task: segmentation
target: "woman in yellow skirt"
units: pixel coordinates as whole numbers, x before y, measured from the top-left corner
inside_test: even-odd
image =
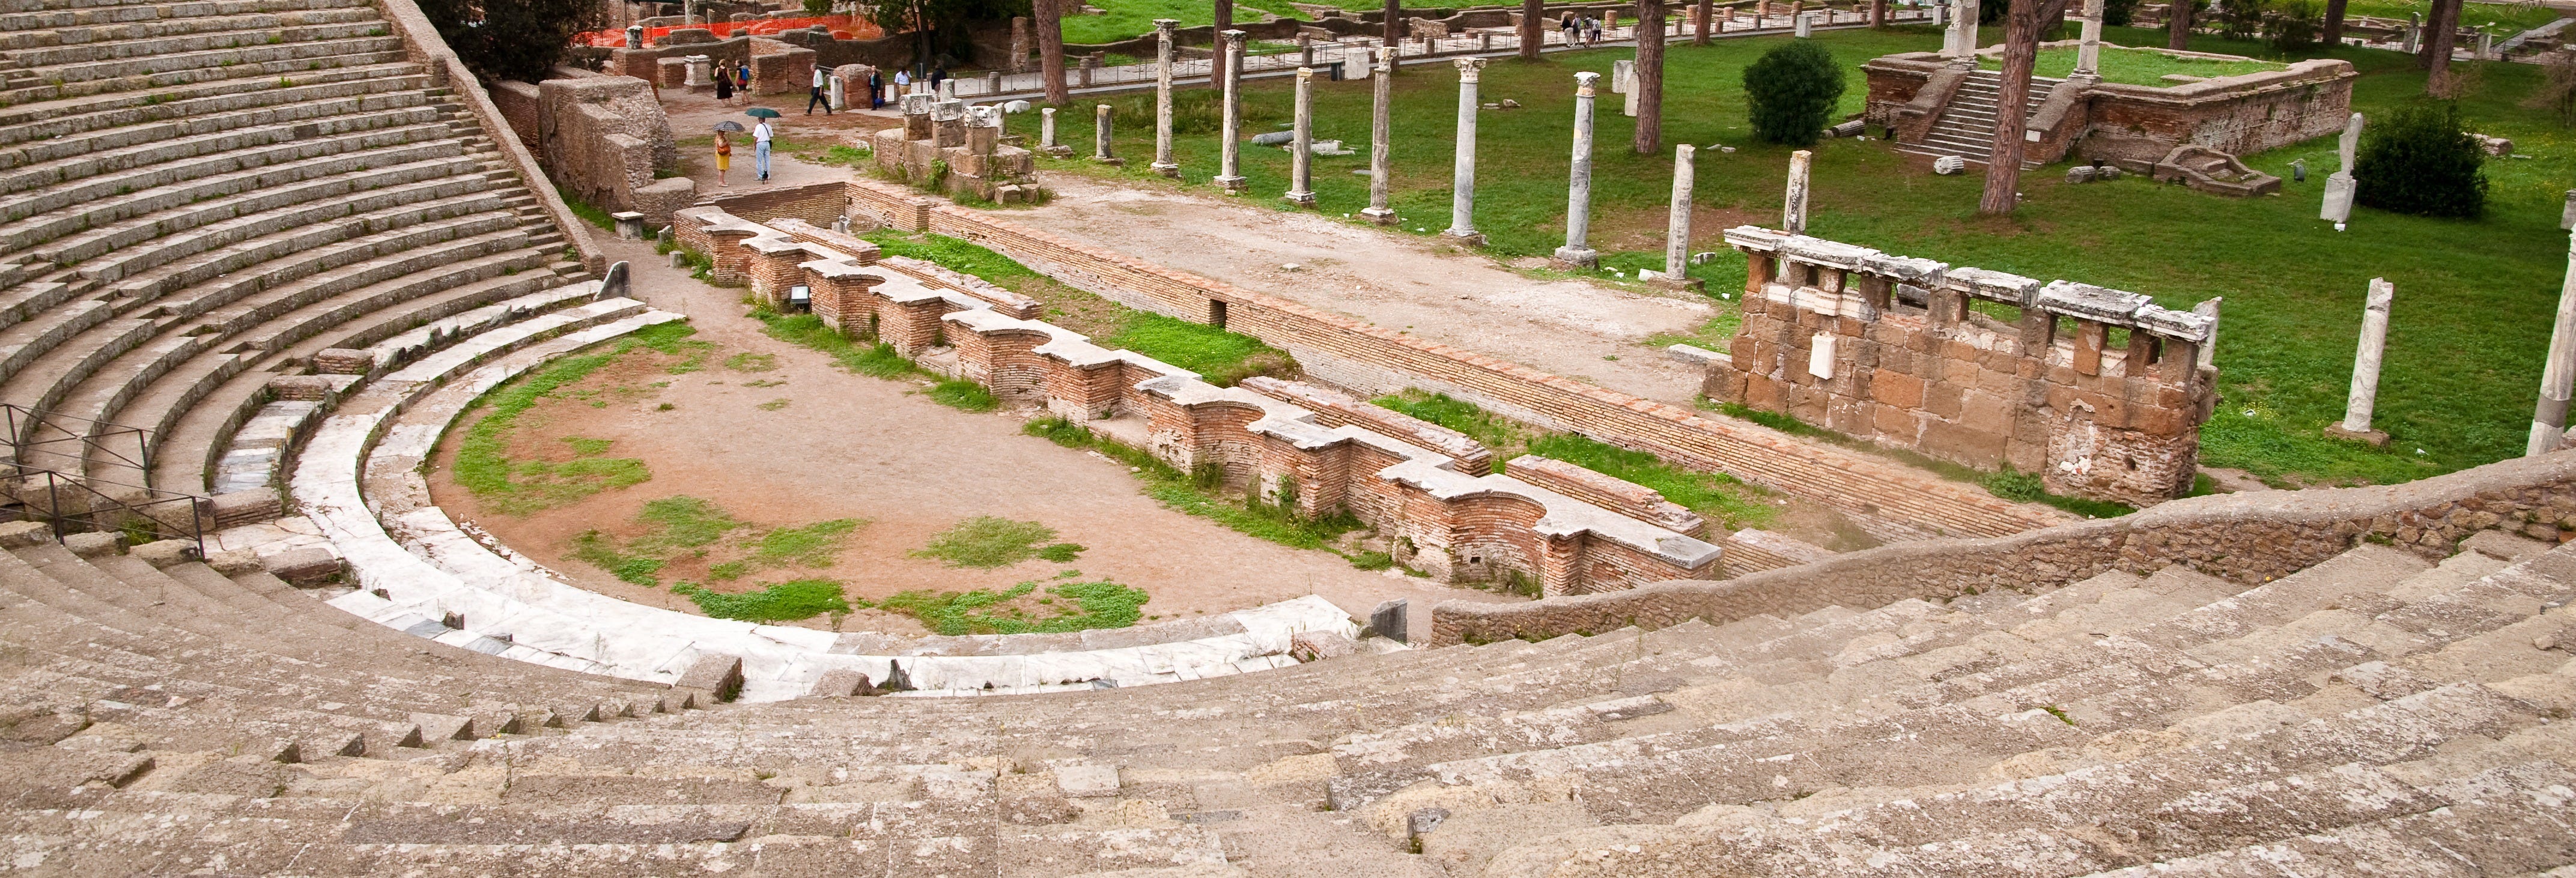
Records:
[[[718,175],[720,186],[729,186],[725,179],[729,167],[732,150],[725,132],[718,130],[715,134],[715,165]]]

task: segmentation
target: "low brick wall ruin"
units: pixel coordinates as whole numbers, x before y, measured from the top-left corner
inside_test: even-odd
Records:
[[[1545,595],[1582,594],[1677,578],[1709,578],[1720,574],[1718,546],[1511,476],[1465,473],[1443,452],[1447,437],[1381,433],[1350,422],[1329,424],[1310,409],[1287,402],[1302,392],[1283,388],[1274,396],[1209,384],[1190,372],[1129,351],[1100,348],[1081,335],[995,308],[1018,302],[950,284],[936,273],[910,274],[903,266],[878,263],[875,247],[843,253],[822,230],[781,231],[707,207],[692,207],[675,215],[675,238],[710,255],[719,282],[739,282],[774,304],[796,285],[808,288],[816,315],[844,333],[873,336],[929,368],[982,384],[1001,399],[1033,403],[1072,420],[1141,422],[1146,450],[1180,470],[1213,473],[1229,488],[1310,518],[1348,512],[1395,543],[1395,560],[1444,581],[1532,580]],[[1604,483],[1593,486],[1612,493],[1637,491]],[[1644,502],[1641,517],[1667,513]]]
[[[2031,121],[2038,136],[2026,150],[2026,159],[2046,165],[2067,157],[2115,163],[2132,172],[2146,173],[2176,147],[2198,144],[2241,156],[2336,133],[2347,119],[2356,71],[2349,62],[2331,58],[2292,62],[2288,68],[2163,86],[2067,82]],[[1932,128],[1964,72],[1956,62],[1931,51],[1886,55],[1865,63],[1867,121],[1892,129],[1898,143],[1916,143]],[[2073,40],[2044,44],[2051,47],[2075,46]]]
[[[1942,600],[1989,589],[2032,589],[2071,583],[2115,569],[2144,574],[2177,563],[2249,586],[2306,568],[2367,540],[2391,544],[2435,561],[2455,552],[2460,541],[2484,529],[2504,529],[2555,542],[2576,528],[2576,449],[2535,457],[2513,459],[2402,485],[2240,493],[2178,500],[2124,517],[2059,526],[1996,539],[1924,541],[1883,547],[1718,582],[1660,582],[1625,591],[1516,604],[1441,603],[1433,608],[1432,646],[1606,632],[1632,625],[1652,630],[1695,618],[1719,625],[1761,614],[1787,617],[1834,605],[1868,609],[1907,599]]]
[[[2199,364],[2198,350],[2215,332],[2215,317],[2162,309],[2140,294],[1901,257],[1853,245],[1745,226],[1725,231],[1725,240],[1748,255],[1743,322],[1728,358],[1710,367],[1703,391],[1709,397],[1779,414],[1882,444],[1985,470],[2006,466],[2040,474],[2050,492],[2147,506],[2189,493],[2197,468],[2198,430],[2214,403],[2215,369]],[[2122,348],[2110,346],[2115,329],[2125,336]]]

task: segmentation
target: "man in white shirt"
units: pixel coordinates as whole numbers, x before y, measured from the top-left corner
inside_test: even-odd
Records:
[[[826,95],[827,81],[824,67],[818,64],[813,69],[809,103],[805,110],[805,115],[809,115],[818,103],[825,109],[827,116],[832,115],[832,108]]]
[[[770,168],[771,144],[774,132],[767,117],[763,117],[755,126],[752,132],[755,140],[755,152],[757,175],[760,182],[768,182],[770,178]]]

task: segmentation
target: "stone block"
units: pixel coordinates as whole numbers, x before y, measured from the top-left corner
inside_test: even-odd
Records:
[[[329,379],[319,375],[289,375],[270,378],[267,385],[276,399],[302,401],[326,401],[336,389],[337,385]]]
[[[364,375],[371,371],[375,364],[372,352],[362,349],[340,348],[328,348],[316,353],[314,357],[314,368],[317,373],[339,375]],[[316,400],[322,397],[308,397]]]
[[[1357,651],[1357,645],[1352,639],[1338,632],[1324,631],[1309,631],[1292,635],[1289,655],[1301,662],[1309,662],[1352,655]]]
[[[275,519],[283,515],[283,504],[275,490],[259,489],[230,492],[208,498],[206,510],[216,529],[227,528],[244,524]]]
[[[1398,598],[1380,603],[1370,613],[1365,635],[1371,635],[1385,637],[1400,643],[1408,642],[1408,599]]]
[[[342,560],[325,548],[313,547],[287,551],[263,557],[262,562],[271,574],[299,588],[317,587],[336,579],[342,572]]]
[[[144,561],[157,569],[197,560],[198,546],[194,540],[165,539],[151,542],[134,547],[130,553],[133,557]]]
[[[1121,786],[1116,766],[1090,765],[1071,765],[1054,768],[1057,784],[1065,796],[1075,798],[1116,796]]]
[[[82,533],[65,536],[62,544],[79,557],[92,558],[118,554],[123,548],[123,541],[121,535],[109,533]]]
[[[1877,401],[1888,406],[1907,409],[1920,407],[1924,402],[1925,386],[1922,379],[1897,371],[1886,369],[1872,371],[1870,384],[1871,394]]]
[[[246,549],[236,549],[212,553],[205,562],[217,572],[229,577],[265,570],[254,550]]]
[[[38,521],[13,521],[0,524],[0,549],[13,549],[30,547],[55,539],[51,524]]]
[[[739,694],[744,683],[741,657],[719,654],[705,654],[696,659],[678,681],[673,684],[674,689],[708,693],[717,701],[731,701]]]
[[[821,674],[808,694],[812,697],[843,697],[874,693],[872,682],[866,674],[851,669],[831,669]]]

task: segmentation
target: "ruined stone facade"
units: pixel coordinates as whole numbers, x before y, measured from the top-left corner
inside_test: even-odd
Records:
[[[1750,258],[1742,324],[1728,360],[1710,367],[1705,394],[1938,459],[1990,470],[2005,466],[2040,474],[2050,492],[2145,506],[2187,494],[2196,471],[2199,428],[2213,404],[2215,369],[2199,364],[2198,350],[2215,332],[2215,318],[2156,307],[2146,296],[2060,280],[2050,282],[1898,255],[1745,225],[1725,232],[1726,241]]]
[[[881,130],[870,139],[877,168],[911,184],[954,196],[962,195],[1007,204],[1039,198],[1032,154],[1023,147],[1004,144],[1001,109],[993,105],[969,107],[960,99],[942,99],[925,91],[904,95],[900,102],[905,127]]]
[[[788,233],[704,206],[681,210],[674,225],[679,242],[712,257],[715,281],[746,283],[756,296],[778,302],[795,285],[808,288],[816,315],[847,334],[873,336],[932,370],[983,384],[1000,399],[1033,404],[1139,446],[1178,469],[1209,474],[1246,496],[1311,517],[1348,513],[1392,541],[1394,560],[1444,581],[1521,581],[1550,596],[1613,590],[1664,580],[1719,576],[1719,547],[1665,525],[1691,518],[1646,489],[1601,475],[1555,472],[1539,481],[1465,471],[1458,461],[1491,459],[1474,441],[1427,424],[1409,430],[1392,412],[1372,413],[1325,390],[1281,382],[1225,389],[1201,380],[1196,374],[1129,351],[1102,348],[1076,332],[1009,313],[1015,303],[876,261],[875,251],[841,252],[814,232]],[[1609,506],[1569,490],[1611,499]]]
[[[2351,93],[2357,73],[2349,61],[2311,58],[2291,63],[2287,69],[2158,86],[2069,80],[2054,87],[2028,120],[2035,137],[2025,147],[2025,160],[2045,164],[2068,158],[2114,163],[2134,173],[2146,173],[2178,147],[2197,145],[2243,156],[2337,132],[2349,116]],[[1934,52],[1910,52],[1879,57],[1862,65],[1867,78],[1866,120],[1887,128],[1898,143],[1919,143],[1938,121],[1966,78],[1966,69]],[[2236,57],[2174,52],[2202,58]],[[2076,45],[2067,41],[2047,45],[2056,47]]]
[[[667,224],[672,212],[696,200],[695,182],[683,176],[661,177],[659,173],[676,173],[679,163],[673,132],[649,82],[627,76],[594,76],[545,80],[537,85],[537,150],[550,177],[567,192],[588,203],[613,212],[635,211],[645,214],[648,225]]]

